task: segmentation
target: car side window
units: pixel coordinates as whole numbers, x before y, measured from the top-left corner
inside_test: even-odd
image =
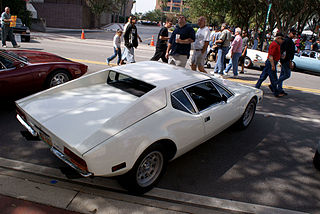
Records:
[[[180,90],[175,92],[171,94],[171,100],[173,108],[189,113],[194,113],[196,112],[187,96],[186,95],[183,91],[184,90]]]
[[[228,98],[230,98],[233,94],[222,86],[220,84],[213,82],[214,85],[220,93],[222,95],[224,95]]]
[[[188,88],[186,88],[186,92],[187,91],[197,107],[199,111],[201,111],[213,105],[222,101],[222,98],[219,92],[214,86],[211,82],[203,82],[192,86]]]

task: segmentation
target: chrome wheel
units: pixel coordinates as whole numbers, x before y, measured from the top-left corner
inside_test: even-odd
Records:
[[[243,117],[243,124],[246,128],[249,125],[254,115],[255,111],[255,102],[250,102],[245,111]]]
[[[154,151],[150,153],[143,159],[138,167],[136,175],[136,180],[138,185],[142,187],[146,187],[153,183],[153,182],[157,180],[157,179],[161,173],[163,166],[164,162],[164,158],[161,152],[157,151]]]
[[[64,83],[70,80],[69,76],[65,73],[59,72],[55,74],[54,74],[50,81],[49,86],[49,87],[53,87]]]

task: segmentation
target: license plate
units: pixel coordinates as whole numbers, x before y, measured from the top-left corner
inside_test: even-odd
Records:
[[[49,136],[43,132],[41,131],[40,130],[39,135],[40,137],[42,141],[43,141],[49,145],[51,148],[52,146],[52,142],[50,136]]]

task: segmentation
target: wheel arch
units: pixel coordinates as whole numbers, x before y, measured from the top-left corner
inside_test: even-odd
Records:
[[[74,79],[73,75],[72,74],[68,69],[64,68],[56,67],[58,68],[54,68],[48,72],[48,76],[47,74],[45,81],[44,82],[44,88],[49,88],[48,86],[48,82],[51,77],[56,73],[60,71],[66,73],[70,79],[70,80]]]

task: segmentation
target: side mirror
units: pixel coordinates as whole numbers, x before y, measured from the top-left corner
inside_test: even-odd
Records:
[[[222,102],[223,100],[226,104],[228,99],[227,97],[224,93],[222,96]]]

